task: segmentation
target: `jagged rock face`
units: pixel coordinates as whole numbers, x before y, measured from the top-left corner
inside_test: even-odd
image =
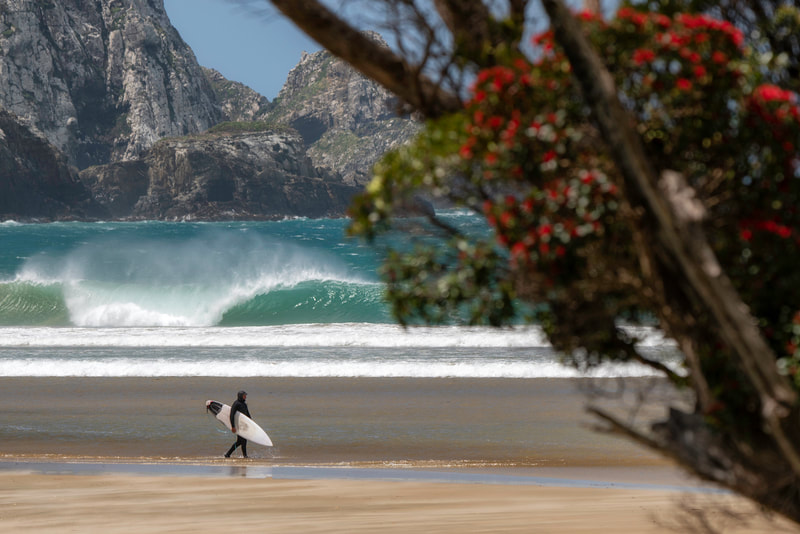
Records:
[[[244,122],[262,120],[271,107],[268,99],[242,83],[229,80],[216,70],[203,67],[203,71],[211,84],[217,99],[220,103],[225,121],[233,121]]]
[[[5,219],[26,220],[80,219],[105,217],[109,214],[92,200],[88,192],[78,179],[77,172],[68,165],[64,157],[45,139],[34,132],[15,115],[0,108],[0,213]]]
[[[222,119],[213,90],[191,51],[171,25],[161,0],[0,0],[0,104],[28,121],[41,131],[51,143],[66,154],[71,162],[82,168],[93,164],[135,159],[162,137],[184,135],[205,130]]]
[[[306,154],[302,140],[296,133],[265,131],[236,134],[211,134],[180,139],[166,139],[156,144],[140,162],[125,162],[87,169],[81,172],[81,178],[116,218],[153,219],[260,219],[290,216],[331,217],[342,216],[357,190],[315,170]]]
[[[340,173],[348,183],[363,184],[368,181],[372,165],[387,151],[406,141],[419,130],[419,124],[406,117],[397,117],[397,99],[390,93],[326,51],[322,51],[312,54],[304,54],[297,66],[290,71],[286,83],[273,103],[274,107],[265,117],[272,122],[291,125],[302,135],[309,148],[309,153],[315,165]],[[374,39],[380,39],[379,35],[372,33]]]

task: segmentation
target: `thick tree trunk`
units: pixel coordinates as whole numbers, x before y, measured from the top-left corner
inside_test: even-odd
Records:
[[[660,177],[647,158],[642,144],[633,126],[634,120],[621,106],[611,76],[582,33],[579,23],[561,0],[542,0],[550,19],[556,41],[563,47],[586,100],[622,174],[626,196],[634,209],[641,213],[645,224],[640,230],[650,234],[641,244],[651,249],[649,255],[660,263],[658,271],[672,275],[690,302],[694,302],[710,315],[714,330],[735,355],[758,395],[765,429],[772,438],[785,464],[793,473],[793,477],[800,477],[800,442],[797,422],[796,395],[785,378],[778,373],[775,356],[762,337],[753,318],[721,268],[700,224],[705,212],[691,189],[679,174],[665,170]],[[685,309],[682,314],[692,314],[692,309]],[[661,298],[664,303],[676,300],[668,298]]]

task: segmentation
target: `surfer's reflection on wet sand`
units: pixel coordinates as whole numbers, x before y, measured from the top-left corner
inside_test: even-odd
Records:
[[[227,475],[231,477],[252,478],[272,478],[272,472],[270,468],[266,468],[262,466],[231,466],[226,468]]]

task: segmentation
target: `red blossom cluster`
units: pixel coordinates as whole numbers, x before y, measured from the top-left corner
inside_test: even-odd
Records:
[[[779,136],[782,143],[786,141],[785,137],[790,136],[792,131],[800,124],[800,110],[797,95],[791,91],[785,90],[771,84],[762,84],[755,88],[749,102],[750,110],[762,120],[769,124],[774,134]],[[794,146],[788,146],[787,151],[793,150]]]
[[[747,126],[756,132],[767,131],[773,139],[767,150],[759,155],[766,167],[772,160],[772,165],[751,188],[752,215],[740,222],[740,238],[752,247],[754,237],[757,233],[773,235],[785,240],[791,239],[795,246],[800,245],[800,218],[790,199],[798,195],[800,175],[800,156],[796,149],[800,144],[800,108],[796,94],[771,84],[762,84],[755,88],[745,104],[748,114]],[[783,208],[788,200],[790,205]]]
[[[742,69],[747,53],[742,32],[729,23],[703,15],[678,14],[672,17],[623,7],[610,22],[588,12],[579,15],[597,49],[603,50],[625,104],[639,122],[639,131],[657,167],[680,171],[690,183],[708,184],[711,171],[726,178],[729,198],[739,198],[730,205],[715,204],[715,217],[727,218],[720,227],[738,227],[738,234],[716,240],[722,261],[741,266],[743,277],[754,268],[744,260],[743,249],[768,248],[746,257],[767,257],[775,243],[796,247],[800,244],[800,214],[793,205],[800,202],[800,161],[795,148],[800,145],[800,108],[797,95],[773,85],[753,83],[753,69]],[[570,66],[550,30],[532,38],[539,53],[535,62],[520,58],[478,73],[466,111],[465,137],[459,151],[467,175],[480,181],[486,197],[482,210],[513,265],[531,265],[548,275],[551,284],[559,283],[561,272],[576,273],[575,262],[587,257],[583,250],[592,243],[623,242],[615,216],[619,200],[614,182],[617,178],[601,141],[586,142],[591,122],[574,85]]]
[[[511,260],[517,264],[537,261],[542,264],[567,256],[568,251],[581,244],[583,240],[599,236],[604,232],[603,219],[607,212],[606,206],[617,198],[617,188],[600,172],[582,171],[572,179],[556,178],[544,184],[542,188],[533,190],[523,199],[509,194],[501,202],[485,201],[483,207],[484,213],[490,225],[497,230],[498,242],[510,251]]]
[[[548,261],[568,256],[568,250],[583,239],[603,233],[601,219],[609,202],[615,198],[616,188],[601,171],[569,169],[560,160],[570,153],[572,145],[581,138],[569,124],[577,119],[577,115],[564,106],[557,108],[545,100],[554,90],[571,88],[569,72],[559,58],[555,69],[552,58],[535,65],[519,57],[508,67],[496,67],[481,71],[472,89],[473,95],[467,106],[469,120],[466,126],[467,137],[459,151],[461,158],[477,168],[481,179],[491,181],[511,180],[516,183],[517,194],[504,196],[500,202],[489,198],[484,204],[484,214],[496,231],[499,244],[508,249],[513,262]]]
[[[740,222],[740,235],[741,239],[748,242],[753,239],[754,231],[759,231],[769,233],[784,239],[792,237],[795,233],[791,228],[774,220],[747,219]]]
[[[672,18],[659,13],[642,13],[629,8],[621,8],[618,13],[618,20],[630,23],[634,32],[645,32],[653,37],[645,47],[634,49],[630,60],[638,67],[649,65],[656,71],[661,71],[662,76],[658,76],[660,84],[657,90],[667,89],[670,81],[677,90],[684,92],[690,91],[696,84],[704,84],[710,82],[709,76],[731,75],[726,70],[729,66],[729,54],[741,49],[743,42],[743,33],[731,24],[703,15],[679,14]],[[663,76],[664,72],[675,71],[673,77]],[[654,76],[647,78],[651,83],[656,81]],[[734,70],[733,75],[738,76],[739,72]],[[676,70],[675,65],[681,66]]]

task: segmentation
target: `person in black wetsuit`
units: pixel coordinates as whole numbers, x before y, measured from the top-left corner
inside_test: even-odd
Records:
[[[249,417],[250,415],[246,402],[247,393],[243,390],[238,392],[236,401],[232,404],[230,414],[230,423],[232,428],[232,432],[236,433],[235,420],[235,416],[237,412],[239,412]],[[238,446],[241,446],[242,454],[242,458],[247,458],[247,440],[241,436],[237,436],[237,440],[226,453],[224,457],[229,458]]]

